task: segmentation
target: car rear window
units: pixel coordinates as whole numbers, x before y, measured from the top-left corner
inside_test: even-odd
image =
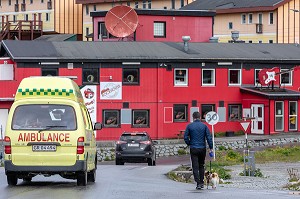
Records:
[[[145,141],[149,140],[148,136],[144,134],[130,135],[132,134],[124,134],[126,135],[122,135],[120,139],[122,141]]]
[[[21,105],[16,108],[12,120],[12,130],[21,130],[44,129],[48,129],[50,128],[56,130],[75,130],[77,127],[76,119],[76,115],[73,107],[66,105],[53,105],[45,104],[47,105],[39,104],[32,105]]]

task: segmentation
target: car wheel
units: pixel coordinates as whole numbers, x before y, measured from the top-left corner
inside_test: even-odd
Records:
[[[87,171],[81,171],[83,172],[78,172],[77,175],[77,185],[80,186],[86,186],[87,184]]]
[[[115,161],[116,165],[124,165],[124,163],[121,159],[117,158],[116,159]]]
[[[7,174],[7,181],[8,185],[16,186],[15,185],[17,184],[18,180],[18,179],[16,175],[17,174],[12,173],[8,173],[10,174]]]
[[[32,177],[26,177],[22,179],[24,180],[23,181],[27,182],[31,182],[32,181]]]
[[[91,170],[93,171],[88,172],[87,177],[87,181],[90,182],[95,182],[96,178],[96,169]]]

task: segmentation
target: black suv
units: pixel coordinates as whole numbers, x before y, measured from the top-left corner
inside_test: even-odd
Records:
[[[156,164],[156,156],[155,149],[154,145],[157,144],[157,141],[152,141],[148,133],[144,132],[136,132],[138,133],[130,132],[124,132],[120,137],[120,138],[116,143],[116,151],[115,149],[116,160],[115,158],[116,165],[124,165],[125,162],[136,163],[148,163],[148,166],[155,166]]]

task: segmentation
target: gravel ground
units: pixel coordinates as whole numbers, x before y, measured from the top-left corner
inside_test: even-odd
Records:
[[[300,177],[300,162],[294,163],[286,163],[280,162],[278,163],[256,164],[256,169],[260,169],[264,177],[256,177],[242,176],[238,175],[243,171],[243,165],[239,165],[224,167],[231,170],[231,179],[225,180],[225,184],[221,184],[220,186],[227,187],[244,188],[253,189],[265,189],[282,190],[286,190],[284,186],[288,184],[289,180],[289,175],[287,169],[296,169],[296,173],[298,174],[298,177]],[[226,184],[227,181],[230,184]]]

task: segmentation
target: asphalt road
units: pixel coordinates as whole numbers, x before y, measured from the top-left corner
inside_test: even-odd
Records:
[[[194,190],[196,185],[176,182],[169,179],[165,176],[166,173],[175,168],[180,164],[184,164],[190,162],[187,155],[182,157],[164,158],[157,160],[157,166],[150,167],[145,164],[126,164],[122,166],[116,166],[112,162],[108,162],[98,165],[97,176],[96,183],[90,183],[85,187],[78,187],[75,180],[68,180],[64,179],[59,176],[54,176],[48,177],[38,176],[34,177],[32,182],[29,183],[19,180],[17,186],[7,186],[4,168],[0,168],[0,199],[45,199],[49,198],[79,199],[86,198],[120,199],[138,199],[142,198],[169,199],[180,199],[184,198],[187,199],[204,198],[213,199],[217,198],[226,199],[240,198],[271,199],[299,198],[299,195],[291,195],[286,191],[254,190],[230,188],[219,187],[215,190]]]

